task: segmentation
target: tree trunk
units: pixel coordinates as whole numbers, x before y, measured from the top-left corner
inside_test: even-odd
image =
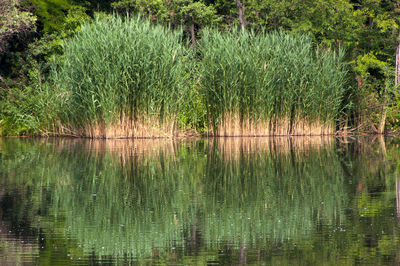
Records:
[[[400,218],[400,182],[399,178],[396,178],[396,204],[397,216],[399,220]]]
[[[243,4],[240,0],[236,0],[236,4],[238,9],[239,22],[241,26],[242,30],[243,29],[246,27],[245,16],[245,6],[243,1]]]
[[[400,31],[399,29],[398,45],[396,50],[396,54],[395,65],[396,63],[395,72],[395,87],[397,87],[399,83],[400,75]]]
[[[379,135],[378,137],[377,135],[378,142],[380,146],[383,160],[384,161],[386,160],[387,154],[386,145],[385,140],[383,135]]]
[[[383,97],[385,97],[384,102],[382,108],[382,113],[379,125],[377,132],[379,134],[384,134],[385,123],[387,114],[386,103],[386,96]]]
[[[399,84],[400,78],[400,31],[399,29],[398,41],[398,45],[396,50],[395,69],[395,88],[397,88]],[[386,101],[387,101],[386,97],[386,93],[385,91],[384,101],[381,119],[379,126],[378,131],[379,134],[383,134],[384,132],[385,123],[387,114],[386,105]]]
[[[191,40],[191,44],[194,48],[195,44],[195,31],[194,22],[192,22],[190,26]]]

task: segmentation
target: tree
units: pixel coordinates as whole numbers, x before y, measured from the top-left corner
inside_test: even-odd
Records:
[[[245,14],[245,1],[235,0],[236,2],[237,7],[238,11],[238,19],[240,24],[242,28],[244,28],[246,27]]]
[[[156,21],[176,27],[182,25],[188,30],[192,45],[195,45],[196,33],[203,26],[212,24],[218,21],[215,8],[211,5],[207,5],[201,0],[148,0],[140,0],[136,1],[132,0],[125,0],[121,1],[115,2],[112,5],[117,11],[122,12],[137,13],[149,17],[151,20]]]
[[[175,1],[174,9],[176,10],[177,18],[183,25],[189,25],[190,31],[190,36],[191,44],[195,46],[195,37],[196,39],[195,28],[196,26],[200,28],[205,25],[209,25],[216,21],[217,21],[216,10],[211,6],[205,5],[202,1],[184,0]]]
[[[18,0],[0,0],[0,55],[5,52],[8,42],[12,37],[19,36],[26,34],[27,32],[35,29],[36,17],[29,12],[20,10],[18,4],[19,4]]]
[[[36,17],[31,14],[30,12],[21,10],[19,8],[19,2],[16,0],[0,0],[0,66],[3,66],[3,58],[9,48],[10,44],[13,39],[21,39],[25,36],[30,32],[35,30]],[[0,83],[2,83],[4,78],[0,74]],[[0,73],[3,72],[0,68]]]
[[[40,25],[44,32],[51,32],[59,30],[64,21],[66,15],[68,10],[72,7],[72,3],[67,0],[31,0],[31,6],[33,9],[34,14],[38,17],[38,21]]]

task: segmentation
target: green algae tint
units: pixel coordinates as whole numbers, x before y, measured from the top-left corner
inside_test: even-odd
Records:
[[[399,150],[400,139],[362,139],[348,140],[316,137],[308,138],[253,138],[201,139],[180,141],[160,140],[134,140],[100,141],[61,139],[0,139],[0,265],[27,264],[51,265],[64,264],[106,264],[110,263],[183,264],[282,264],[324,265],[349,264],[397,264],[400,259],[399,226],[400,202]]]

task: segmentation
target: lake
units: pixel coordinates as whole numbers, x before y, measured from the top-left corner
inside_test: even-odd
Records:
[[[241,265],[247,264],[284,265],[380,264],[395,265],[400,264],[400,139],[366,138],[343,139],[331,137],[277,137],[273,138],[231,138],[174,140],[112,140],[0,138],[0,265],[128,264]]]

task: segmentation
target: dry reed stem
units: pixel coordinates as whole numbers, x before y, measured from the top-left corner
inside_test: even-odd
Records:
[[[209,136],[283,136],[308,136],[331,135],[335,134],[334,124],[320,121],[311,121],[303,119],[297,117],[292,120],[295,121],[291,124],[289,118],[279,118],[268,120],[261,120],[259,119],[255,121],[249,118],[245,118],[241,120],[239,115],[229,113],[224,115],[220,124],[217,129],[210,130],[207,134]]]
[[[164,138],[176,136],[179,136],[179,132],[176,129],[174,119],[166,120],[161,123],[157,118],[141,118],[134,120],[125,115],[121,115],[118,120],[119,121],[109,124],[102,122],[93,124],[89,124],[82,127],[70,127],[62,125],[58,125],[55,135],[64,136],[70,136],[94,138],[100,138],[104,139],[113,138]]]
[[[217,129],[210,129],[205,135],[211,137],[253,136],[308,136],[331,135],[335,134],[334,124],[320,121],[310,121],[299,118],[293,118],[294,122],[291,124],[289,119],[285,118],[279,118],[267,120],[255,120],[248,118],[241,119],[238,114],[227,113],[223,116],[222,121],[217,127]],[[83,127],[79,128],[70,127],[59,124],[56,128],[55,135],[62,136],[70,136],[107,139],[112,138],[158,138],[181,137],[198,136],[202,135],[193,131],[184,131],[178,128],[174,118],[161,122],[156,118],[149,118],[144,116],[136,120],[133,120],[127,116],[121,115],[118,121],[108,125],[103,122],[92,125],[89,124]]]

